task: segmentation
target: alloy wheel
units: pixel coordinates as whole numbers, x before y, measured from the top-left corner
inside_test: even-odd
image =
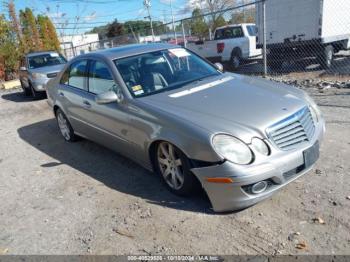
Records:
[[[158,147],[157,158],[159,165],[160,170],[163,177],[166,182],[172,189],[179,190],[183,186],[184,182],[184,175],[183,164],[180,157],[177,153],[175,148],[172,144],[165,142],[161,142]]]
[[[65,118],[62,114],[62,113],[59,112],[57,115],[57,119],[58,125],[62,135],[67,141],[70,140],[70,131],[67,120]]]

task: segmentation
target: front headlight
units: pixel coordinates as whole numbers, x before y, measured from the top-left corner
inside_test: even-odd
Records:
[[[318,122],[322,115],[320,110],[316,103],[314,101],[309,95],[305,94],[305,98],[307,101],[309,105],[310,111],[314,120],[317,122]]]
[[[48,76],[46,74],[38,73],[32,73],[33,78],[36,79],[42,78],[46,78]]]
[[[228,135],[222,134],[220,134],[213,137],[212,143],[215,151],[221,156],[227,160],[237,164],[241,164],[243,165],[251,163],[253,159],[253,154],[248,146],[240,140],[234,137]]]
[[[256,138],[253,138],[251,144],[254,149],[261,154],[266,155],[266,156],[270,154],[270,150],[268,146],[262,139],[258,138],[254,137]]]

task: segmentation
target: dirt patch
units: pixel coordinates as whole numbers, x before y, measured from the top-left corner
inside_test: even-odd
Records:
[[[168,192],[157,177],[129,160],[85,139],[73,144],[64,142],[59,133],[53,115],[44,99],[35,101],[23,96],[20,91],[0,92],[0,197],[3,201],[0,207],[0,251],[9,254],[222,254],[350,254],[350,224],[349,213],[350,163],[348,159],[350,152],[350,89],[327,89],[321,94],[317,88],[307,90],[319,104],[327,122],[327,132],[321,148],[321,157],[314,170],[291,184],[266,201],[240,212],[225,214],[214,214],[204,194],[188,199],[177,197]]]

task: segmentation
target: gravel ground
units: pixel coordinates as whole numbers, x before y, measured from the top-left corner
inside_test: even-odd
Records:
[[[0,200],[0,254],[222,254],[350,254],[350,100],[350,89],[320,88],[307,88],[322,109],[327,122],[327,132],[321,148],[321,158],[311,172],[294,182],[266,201],[240,212],[224,214],[214,214],[204,194],[188,199],[176,197],[164,188],[157,177],[127,159],[85,139],[73,144],[64,142],[59,133],[54,119],[45,99],[34,101],[23,96],[19,90],[0,92]]]

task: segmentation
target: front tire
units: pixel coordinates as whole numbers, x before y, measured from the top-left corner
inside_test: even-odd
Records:
[[[33,84],[29,84],[30,92],[33,99],[37,99],[39,97],[39,93],[36,91],[32,85]]]
[[[199,183],[195,176],[191,173],[190,168],[190,163],[188,159],[178,148],[171,144],[164,141],[159,143],[155,151],[155,168],[157,172],[162,178],[168,189],[175,194],[182,196],[186,196],[190,195],[198,189]]]
[[[20,83],[23,90],[24,95],[26,96],[30,96],[31,94],[31,90],[25,86],[23,82],[22,81],[21,79],[20,82]]]
[[[56,114],[55,113],[56,117],[57,123],[60,130],[61,134],[65,140],[69,142],[73,142],[77,140],[77,138],[71,125],[69,121],[61,109],[57,109]]]

